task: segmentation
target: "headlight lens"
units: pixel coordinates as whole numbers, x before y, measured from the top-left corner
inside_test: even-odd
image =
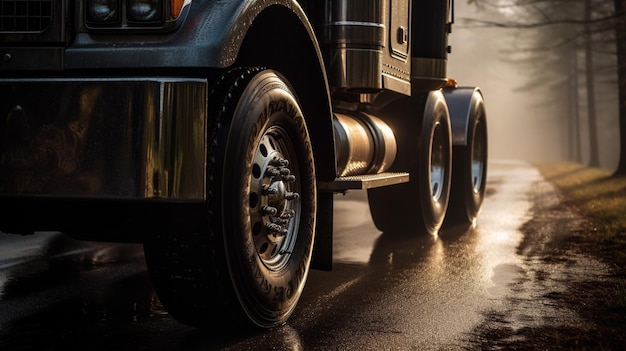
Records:
[[[161,0],[129,0],[128,2],[127,13],[129,20],[145,22],[162,20],[163,14],[163,4]]]
[[[119,1],[117,0],[88,0],[87,3],[88,20],[95,22],[115,22],[119,20],[120,16]]]

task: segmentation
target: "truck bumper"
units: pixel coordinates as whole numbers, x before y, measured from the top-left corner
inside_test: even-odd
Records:
[[[201,203],[205,201],[207,92],[207,81],[202,79],[151,78],[109,79],[0,79],[0,201],[27,205],[44,199],[46,203],[55,204],[55,199],[91,202],[103,200],[110,203],[121,202],[170,202]]]
[[[70,80],[47,79],[31,80],[0,80],[0,195],[35,195],[96,198],[108,197],[119,198],[156,198],[202,200],[205,196],[204,182],[205,162],[206,81],[185,79],[145,79]]]

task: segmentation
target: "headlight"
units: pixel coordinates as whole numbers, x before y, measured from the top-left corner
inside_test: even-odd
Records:
[[[97,31],[108,32],[121,30],[129,33],[142,32],[147,30],[154,31],[168,32],[176,29],[185,20],[180,18],[186,8],[191,6],[192,0],[81,0],[83,3],[83,9],[84,23],[87,29],[91,31]],[[0,12],[0,22],[2,15]]]
[[[103,23],[104,22],[116,22],[120,19],[120,15],[119,0],[87,0],[87,10],[88,20],[90,21]]]
[[[163,16],[163,2],[160,0],[129,0],[127,3],[127,15],[129,20],[134,21],[148,22],[153,21],[158,21],[162,20]]]

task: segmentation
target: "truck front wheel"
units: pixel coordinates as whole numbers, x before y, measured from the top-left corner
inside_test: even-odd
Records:
[[[316,184],[311,144],[303,115],[292,89],[285,79],[274,71],[257,69],[239,69],[225,75],[209,97],[209,106],[216,107],[210,116],[207,179],[207,208],[205,221],[192,232],[166,232],[145,244],[147,262],[157,293],[166,309],[177,319],[190,325],[204,325],[216,320],[248,321],[267,329],[284,323],[293,311],[302,292],[308,273],[312,254],[316,207]]]

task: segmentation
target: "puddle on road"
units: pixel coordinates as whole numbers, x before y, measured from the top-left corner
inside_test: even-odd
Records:
[[[524,276],[523,262],[521,257],[516,254],[516,250],[523,238],[520,228],[530,218],[529,214],[532,204],[527,195],[533,183],[541,179],[537,170],[522,162],[498,162],[498,167],[490,167],[489,180],[488,184],[497,183],[497,192],[492,193],[490,197],[485,200],[481,215],[478,219],[478,232],[479,240],[475,249],[482,262],[483,277],[489,293],[495,295],[502,295],[508,291],[508,286]]]
[[[508,286],[513,283],[525,278],[526,274],[525,270],[521,267],[517,265],[511,264],[501,264],[493,268],[493,275],[491,279],[495,285],[487,289],[490,294],[497,295],[507,293],[509,290]]]

